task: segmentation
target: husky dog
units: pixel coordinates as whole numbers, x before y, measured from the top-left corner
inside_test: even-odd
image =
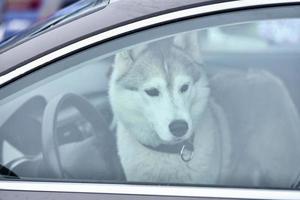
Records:
[[[115,119],[117,131],[117,149],[128,181],[172,183],[190,183],[207,184],[219,182],[230,157],[230,143],[228,135],[228,129],[222,109],[216,104],[210,95],[210,89],[207,77],[199,59],[199,48],[197,44],[197,35],[180,35],[173,40],[171,45],[155,44],[138,46],[130,50],[124,50],[115,56],[114,67],[110,82],[109,93],[110,101]]]

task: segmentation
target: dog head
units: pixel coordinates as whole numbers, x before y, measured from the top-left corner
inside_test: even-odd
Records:
[[[162,41],[144,45],[135,46],[132,50],[124,50],[116,55],[109,90],[110,100],[117,123],[121,123],[139,142],[148,145],[156,146],[160,144],[174,144],[187,139],[194,133],[194,125],[201,122],[201,116],[207,105],[210,91],[208,85],[208,80],[199,60],[200,56],[195,36],[190,34],[185,34],[174,38],[171,44],[164,44]]]

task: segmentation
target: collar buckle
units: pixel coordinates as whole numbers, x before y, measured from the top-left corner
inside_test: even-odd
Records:
[[[194,149],[193,144],[189,143],[187,143],[183,145],[180,152],[181,159],[185,162],[190,162],[188,161],[192,160],[194,152]]]

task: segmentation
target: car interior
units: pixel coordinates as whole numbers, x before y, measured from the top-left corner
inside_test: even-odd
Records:
[[[103,180],[117,179],[113,176],[122,176],[122,170],[113,169],[119,166],[116,153],[111,150],[105,153],[105,147],[99,151],[92,148],[96,146],[114,146],[114,135],[109,133],[109,128],[112,117],[107,97],[107,93],[104,89],[107,84],[106,70],[108,70],[110,65],[107,61],[94,62],[92,66],[85,66],[80,69],[68,73],[67,77],[63,76],[54,81],[36,88],[32,94],[26,93],[21,100],[16,101],[6,108],[11,112],[9,117],[3,121],[1,128],[3,134],[1,159],[7,169],[9,169],[22,178],[56,178],[61,176],[70,179]],[[57,94],[61,94],[62,98],[57,101],[67,101],[61,105],[54,105],[60,112],[55,115],[57,115],[56,122],[51,133],[44,138],[43,129],[43,122],[47,124],[47,119],[43,119],[47,111],[46,108]],[[48,163],[45,163],[45,155],[43,155],[43,145],[59,148],[59,151],[64,152],[60,156],[62,170],[55,168],[61,164],[48,168],[52,165],[56,162],[58,158],[49,158]],[[85,104],[91,107],[92,111],[85,114],[86,110]],[[78,99],[80,103],[76,104],[68,99]],[[93,158],[104,158],[105,162],[94,159],[90,159],[90,155]],[[80,170],[78,166],[81,163],[85,165],[84,170]],[[55,137],[55,141],[48,142],[49,137]],[[91,170],[87,170],[86,166],[93,166]],[[99,139],[88,139],[92,137],[102,137]],[[74,151],[78,153],[74,161]],[[66,100],[62,97],[72,95]],[[97,135],[95,129],[102,131]],[[99,173],[100,168],[107,170]],[[107,166],[102,166],[104,163],[111,164]],[[95,78],[90,76],[95,73]],[[118,170],[121,175],[116,175]],[[89,142],[85,146],[83,142]],[[95,115],[91,116],[93,110]],[[61,87],[61,91],[56,90]],[[47,115],[51,115],[51,110]],[[91,150],[87,148],[91,145]],[[90,120],[85,119],[86,116]]]
[[[42,68],[23,78],[31,84],[21,89],[16,89],[8,95],[4,92],[0,93],[0,165],[0,171],[3,178],[30,180],[56,180],[90,182],[122,182],[126,180],[118,155],[115,137],[115,129],[108,94],[109,80],[114,57],[110,55],[104,58],[100,57],[77,64],[41,79],[35,78],[44,73]],[[238,133],[239,125],[244,124],[242,116],[248,110],[244,108],[261,109],[260,104],[251,104],[250,100],[243,103],[235,96],[243,96],[243,99],[251,99],[251,94],[237,89],[242,85],[249,88],[253,86],[244,84],[251,72],[264,71],[271,74],[283,82],[289,93],[299,113],[300,109],[299,77],[300,40],[288,41],[283,35],[281,39],[273,38],[263,32],[264,22],[251,22],[243,24],[204,29],[199,32],[199,37],[204,39],[201,48],[203,53],[202,58],[211,83],[212,95],[228,114],[234,109],[238,110],[236,116],[230,115],[230,122]],[[264,81],[257,90],[257,95],[267,95],[269,99],[260,101],[262,102],[280,99],[280,91],[274,89],[275,93]],[[291,20],[272,25],[288,27],[288,23],[299,23],[299,20]],[[20,81],[4,87],[19,87],[24,82]],[[275,112],[270,112],[265,118],[271,119]],[[55,65],[64,65],[64,60],[59,60]],[[297,187],[294,182],[290,187]],[[269,108],[277,109],[275,105]]]

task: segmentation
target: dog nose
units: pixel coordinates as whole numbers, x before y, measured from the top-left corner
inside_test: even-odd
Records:
[[[176,120],[172,121],[169,125],[169,129],[172,134],[177,137],[181,137],[182,136],[186,133],[188,129],[188,125],[186,121],[182,120]]]

